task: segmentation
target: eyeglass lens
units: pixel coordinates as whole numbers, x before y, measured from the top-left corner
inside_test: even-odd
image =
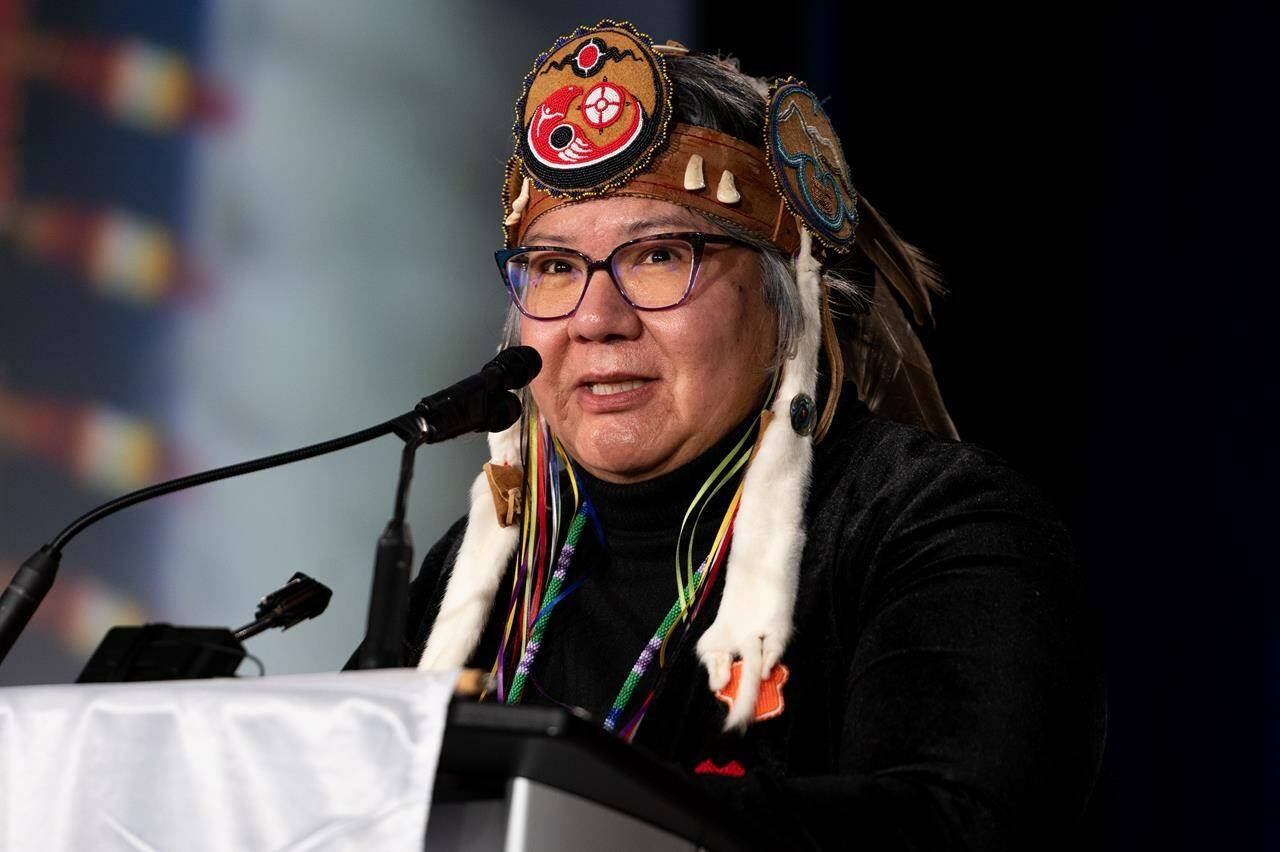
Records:
[[[614,253],[612,267],[615,278],[631,305],[644,309],[659,309],[673,306],[683,299],[690,286],[695,254],[694,246],[688,241],[680,238],[657,238],[628,245]],[[587,281],[587,265],[583,257],[572,252],[549,249],[538,249],[519,253],[508,259],[506,265],[507,279],[522,309],[531,316],[550,318],[563,316],[573,311],[582,297]]]

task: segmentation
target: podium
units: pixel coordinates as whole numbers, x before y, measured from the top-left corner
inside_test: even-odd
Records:
[[[690,852],[701,849],[736,852],[781,848],[745,815],[733,814],[705,794],[687,776],[564,709],[480,704],[459,699],[450,705],[426,841],[427,852],[499,850],[543,851],[608,849],[612,852]]]
[[[456,672],[429,673],[408,669],[274,677],[0,688],[0,849],[374,849],[477,850],[719,850],[733,852],[775,847],[744,816],[727,813],[684,774],[560,708],[499,706],[452,698]]]

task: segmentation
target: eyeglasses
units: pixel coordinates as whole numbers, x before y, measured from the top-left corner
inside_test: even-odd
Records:
[[[591,274],[597,270],[610,270],[614,285],[627,303],[637,310],[666,310],[683,304],[691,294],[705,247],[709,244],[733,244],[755,248],[750,243],[727,235],[681,232],[645,236],[618,245],[606,258],[597,261],[574,249],[550,246],[521,246],[496,252],[495,257],[513,302],[525,317],[538,320],[554,320],[571,316],[582,303]]]

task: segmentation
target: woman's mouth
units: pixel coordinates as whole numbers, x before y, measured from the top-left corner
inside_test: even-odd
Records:
[[[650,380],[644,379],[635,379],[612,383],[600,382],[587,382],[586,387],[593,396],[600,396],[616,394],[640,388]]]
[[[584,411],[594,413],[610,413],[635,408],[645,403],[652,395],[657,383],[655,379],[643,378],[612,378],[608,381],[586,381],[579,385],[576,397],[578,404]]]

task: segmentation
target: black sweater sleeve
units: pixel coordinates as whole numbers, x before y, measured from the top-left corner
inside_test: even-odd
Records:
[[[1099,767],[1105,725],[1104,690],[1097,647],[1069,537],[1035,487],[989,452],[967,444],[961,451],[923,457],[894,479],[915,485],[898,487],[865,573],[844,565],[841,570],[858,577],[843,617],[851,621],[854,640],[849,658],[836,775],[781,778],[757,769],[740,779],[700,777],[708,791],[746,812],[760,815],[792,836],[798,846],[868,850],[1051,849],[1069,845]]]

